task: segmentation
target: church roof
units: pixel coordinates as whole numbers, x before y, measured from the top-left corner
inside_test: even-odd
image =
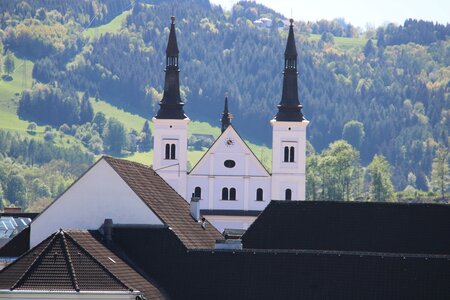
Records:
[[[21,291],[68,291],[83,292],[87,291],[120,292],[126,293],[133,292],[143,292],[149,299],[163,299],[162,293],[152,284],[104,245],[95,235],[95,233],[84,230],[60,230],[55,233],[6,267],[0,273],[0,289],[5,289]]]
[[[285,53],[285,65],[283,75],[283,83],[281,100],[278,106],[278,111],[275,117],[275,121],[302,122],[304,119],[302,112],[302,106],[300,103],[298,94],[297,71],[297,52],[295,42],[293,27],[293,21],[291,18]]]
[[[213,248],[216,240],[223,238],[219,231],[217,231],[209,222],[205,229],[191,216],[189,204],[168,184],[150,167],[137,163],[110,157],[103,157],[136,194],[156,215],[164,224],[170,227],[186,248]]]
[[[175,30],[175,26],[174,24],[175,18],[173,15],[171,18],[171,25],[169,35],[168,42],[166,50],[166,55],[169,56],[178,56],[179,52]]]
[[[242,239],[244,248],[283,249],[310,249],[348,251],[411,253],[450,254],[450,205],[426,204],[405,204],[397,203],[310,201],[272,201],[244,234]]]
[[[167,47],[166,50],[166,59],[165,78],[163,98],[160,102],[160,108],[155,117],[157,119],[184,119],[188,117],[184,114],[183,106],[184,104],[181,99],[180,93],[179,72],[178,55],[179,53],[176,36],[175,26],[174,22],[175,18],[171,16],[171,24]]]
[[[290,23],[290,24],[287,42],[285,52],[285,57],[288,58],[295,58],[297,57],[297,53],[294,35],[293,26],[293,21],[291,18]]]

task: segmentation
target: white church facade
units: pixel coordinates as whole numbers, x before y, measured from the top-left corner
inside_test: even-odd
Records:
[[[308,122],[303,116],[298,96],[297,75],[297,56],[292,21],[290,26],[286,48],[282,95],[277,114],[270,122],[272,126],[272,169],[269,173],[239,135],[235,128],[231,125],[231,115],[228,111],[228,98],[225,99],[225,106],[222,118],[222,133],[196,165],[188,172],[187,167],[187,145],[189,118],[185,115],[179,89],[179,71],[178,58],[179,52],[176,39],[174,17],[172,20],[167,50],[164,93],[158,113],[152,120],[154,124],[154,146],[153,169],[185,199],[189,201],[193,198],[199,199],[202,214],[220,230],[227,228],[246,229],[271,200],[305,200],[306,129]]]

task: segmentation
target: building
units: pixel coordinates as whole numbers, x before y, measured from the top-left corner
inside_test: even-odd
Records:
[[[187,170],[187,136],[189,119],[184,112],[179,87],[179,51],[176,38],[173,16],[166,53],[166,61],[164,93],[157,115],[153,118],[154,128],[154,146],[153,169],[184,198],[188,201],[192,198],[198,198],[202,212],[219,230],[229,228],[246,229],[272,199],[281,200],[305,200],[306,128],[309,122],[304,118],[298,95],[297,76],[297,55],[293,27],[293,20],[291,20],[285,54],[284,75],[281,99],[276,116],[270,121],[272,126],[272,173],[268,172],[239,135],[235,128],[231,125],[231,115],[228,110],[228,98],[225,99],[225,105],[222,117],[222,133],[191,171]]]

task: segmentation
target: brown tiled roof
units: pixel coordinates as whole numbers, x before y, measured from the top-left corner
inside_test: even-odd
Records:
[[[200,224],[190,216],[190,208],[188,203],[151,168],[141,164],[110,157],[103,157],[130,187],[161,220],[165,224],[170,227],[185,246],[190,249],[213,248],[216,240],[223,238],[219,231],[217,231],[209,222],[204,230]]]
[[[153,285],[101,243],[99,239],[93,236],[96,234],[85,230],[64,231],[60,230],[39,244],[0,272],[0,289],[19,290],[73,291],[81,292],[86,291],[143,292],[148,299],[164,299],[158,288]]]

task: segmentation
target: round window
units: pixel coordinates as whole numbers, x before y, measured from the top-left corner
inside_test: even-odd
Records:
[[[236,164],[234,160],[227,160],[224,162],[224,166],[228,168],[232,168],[235,167]]]

